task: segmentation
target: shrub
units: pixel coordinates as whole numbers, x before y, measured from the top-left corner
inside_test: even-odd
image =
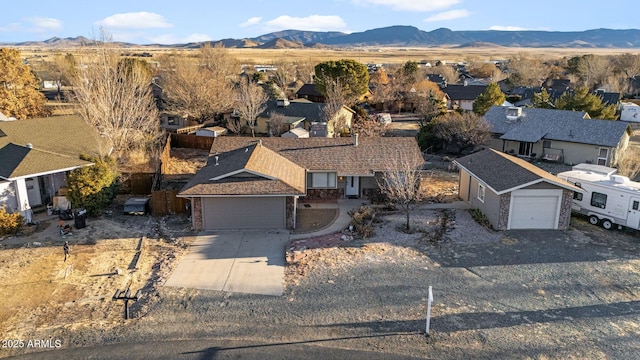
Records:
[[[491,224],[489,220],[486,215],[482,213],[479,209],[470,209],[469,211],[473,219],[479,224],[489,229],[493,229]]]
[[[115,160],[109,157],[103,158],[82,158],[85,160],[93,162],[94,165],[74,170],[70,173],[67,181],[67,185],[69,189],[69,198],[72,204],[76,208],[85,208],[89,216],[98,216],[101,210],[109,204],[115,194],[117,186],[117,173]]]
[[[371,207],[365,206],[361,206],[359,209],[350,213],[352,217],[351,225],[353,225],[354,230],[357,234],[363,238],[369,237],[373,235],[373,226],[371,225],[371,221],[374,216],[374,211]]]
[[[18,212],[13,213],[9,213],[3,205],[0,209],[0,236],[9,235],[14,235],[20,231],[23,228],[24,222],[22,215]]]

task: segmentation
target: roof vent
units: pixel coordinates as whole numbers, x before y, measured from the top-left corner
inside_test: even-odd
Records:
[[[33,147],[34,146],[30,143],[28,143],[27,142],[26,147],[32,149]]]
[[[357,148],[358,144],[358,140],[359,136],[358,133],[355,133],[353,137],[354,137],[354,146],[356,146]]]
[[[522,115],[522,108],[518,107],[508,107],[505,112],[508,124],[509,123],[513,123],[517,121]]]
[[[214,158],[215,160],[215,166],[218,166],[219,164],[219,156],[216,155]]]
[[[289,105],[290,103],[288,99],[278,99],[276,102],[277,106],[280,107],[285,107]]]
[[[631,181],[630,180],[628,177],[627,177],[619,175],[611,175],[611,177],[610,177],[613,182],[617,184],[623,184]]]

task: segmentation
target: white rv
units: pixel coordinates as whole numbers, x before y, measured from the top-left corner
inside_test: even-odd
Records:
[[[556,176],[582,189],[583,193],[575,192],[572,207],[573,211],[587,216],[590,223],[595,225],[600,224],[606,229],[611,229],[614,225],[623,226],[635,229],[640,229],[640,182],[635,182],[624,176],[616,175],[616,169],[598,165],[586,164],[580,164],[573,167],[571,171],[561,172]]]

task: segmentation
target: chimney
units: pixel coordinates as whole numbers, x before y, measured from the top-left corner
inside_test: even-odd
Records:
[[[34,146],[30,143],[27,143],[26,146],[27,148],[32,149],[33,147]]]
[[[358,140],[359,134],[357,133],[355,133],[353,137],[354,137],[354,146],[356,146],[357,148],[358,144]]]
[[[262,146],[262,139],[259,139],[258,144],[261,148]]]
[[[217,155],[214,157],[215,161],[215,166],[218,166],[219,164],[219,158]]]
[[[277,107],[286,107],[290,104],[288,99],[284,98],[286,99],[279,99],[276,101]]]

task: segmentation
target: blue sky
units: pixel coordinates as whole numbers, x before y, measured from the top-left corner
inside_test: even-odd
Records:
[[[10,6],[3,5],[0,14],[0,42],[17,42],[31,40],[44,40],[54,36],[69,37],[81,36],[96,38],[101,26],[113,35],[113,40],[143,44],[152,43],[168,44],[220,39],[253,37],[275,31],[290,29],[321,31],[355,32],[393,25],[411,25],[426,31],[444,27],[454,30],[521,30],[579,31],[598,28],[627,29],[639,27],[636,2],[629,0],[552,0],[519,1],[477,0],[324,0],[320,1],[260,0],[210,1],[203,0],[155,1],[139,0],[82,1],[60,0],[32,0],[28,1],[12,1]]]

